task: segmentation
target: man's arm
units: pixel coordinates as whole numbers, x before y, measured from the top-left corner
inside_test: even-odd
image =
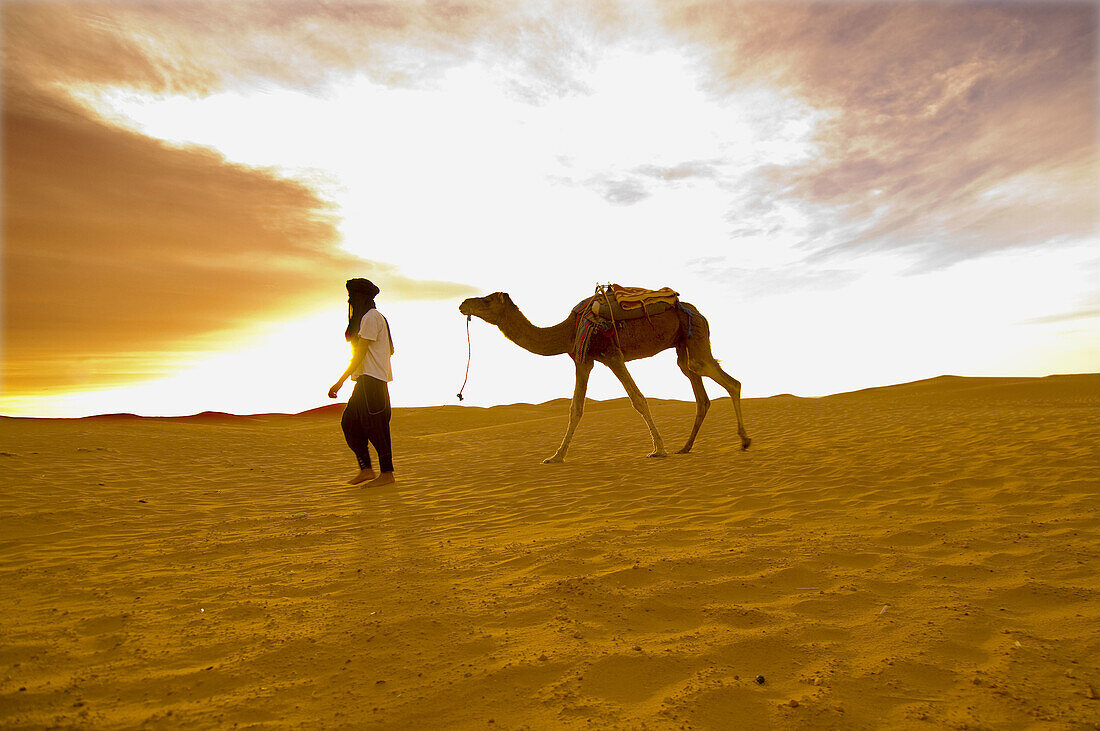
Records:
[[[368,341],[357,337],[354,342],[353,349],[353,354],[349,365],[337,382],[330,389],[328,394],[330,398],[336,398],[339,390],[350,376],[358,367],[365,357],[368,347]]]

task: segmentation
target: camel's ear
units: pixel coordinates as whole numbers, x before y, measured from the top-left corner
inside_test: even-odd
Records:
[[[504,292],[498,292],[497,297],[502,303],[511,300],[508,294]]]

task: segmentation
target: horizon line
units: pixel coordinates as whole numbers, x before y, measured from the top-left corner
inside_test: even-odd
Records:
[[[345,408],[347,401],[338,401],[297,412],[267,412],[237,413],[208,410],[191,414],[171,415],[142,415],[131,412],[112,412],[79,416],[14,416],[0,413],[0,419],[23,420],[60,420],[71,421],[89,419],[125,418],[130,419],[180,419],[213,418],[243,419],[265,417],[283,417],[292,418]],[[801,396],[788,392],[756,397],[746,397],[741,401],[758,401],[776,398],[791,398],[809,400],[821,399],[882,389],[896,388],[950,379],[981,381],[1036,381],[1058,377],[1075,377],[1100,376],[1098,372],[1075,372],[1071,373],[1052,373],[1041,376],[964,376],[953,374],[946,374],[903,382],[871,386],[816,396]],[[478,406],[459,403],[451,403],[416,406],[395,406],[393,411],[409,411],[453,407],[465,409],[487,409],[523,406],[536,407],[560,401],[569,401],[571,397],[564,396],[537,403],[517,402],[487,406]],[[587,402],[606,403],[629,399],[624,395],[608,399],[585,398]],[[693,401],[655,397],[647,397],[647,401],[659,401],[689,404]],[[730,397],[721,395],[711,401],[720,401]]]

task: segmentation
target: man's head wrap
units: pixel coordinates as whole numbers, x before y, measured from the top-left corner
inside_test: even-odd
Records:
[[[381,291],[373,282],[364,278],[347,279],[346,286],[349,296],[349,318],[347,327],[345,331],[345,339],[349,341],[357,335],[362,318],[365,313],[375,307],[374,298]]]
[[[349,295],[360,293],[365,294],[367,298],[373,300],[380,291],[376,285],[368,279],[362,278],[354,278],[347,280],[346,285]]]

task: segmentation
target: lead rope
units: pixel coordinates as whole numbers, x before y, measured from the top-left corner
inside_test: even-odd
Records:
[[[467,382],[472,353],[472,347],[470,337],[470,322],[472,318],[472,315],[467,315],[467,328],[468,354],[465,377],[461,388],[457,395],[459,401],[463,401],[463,392]]]

